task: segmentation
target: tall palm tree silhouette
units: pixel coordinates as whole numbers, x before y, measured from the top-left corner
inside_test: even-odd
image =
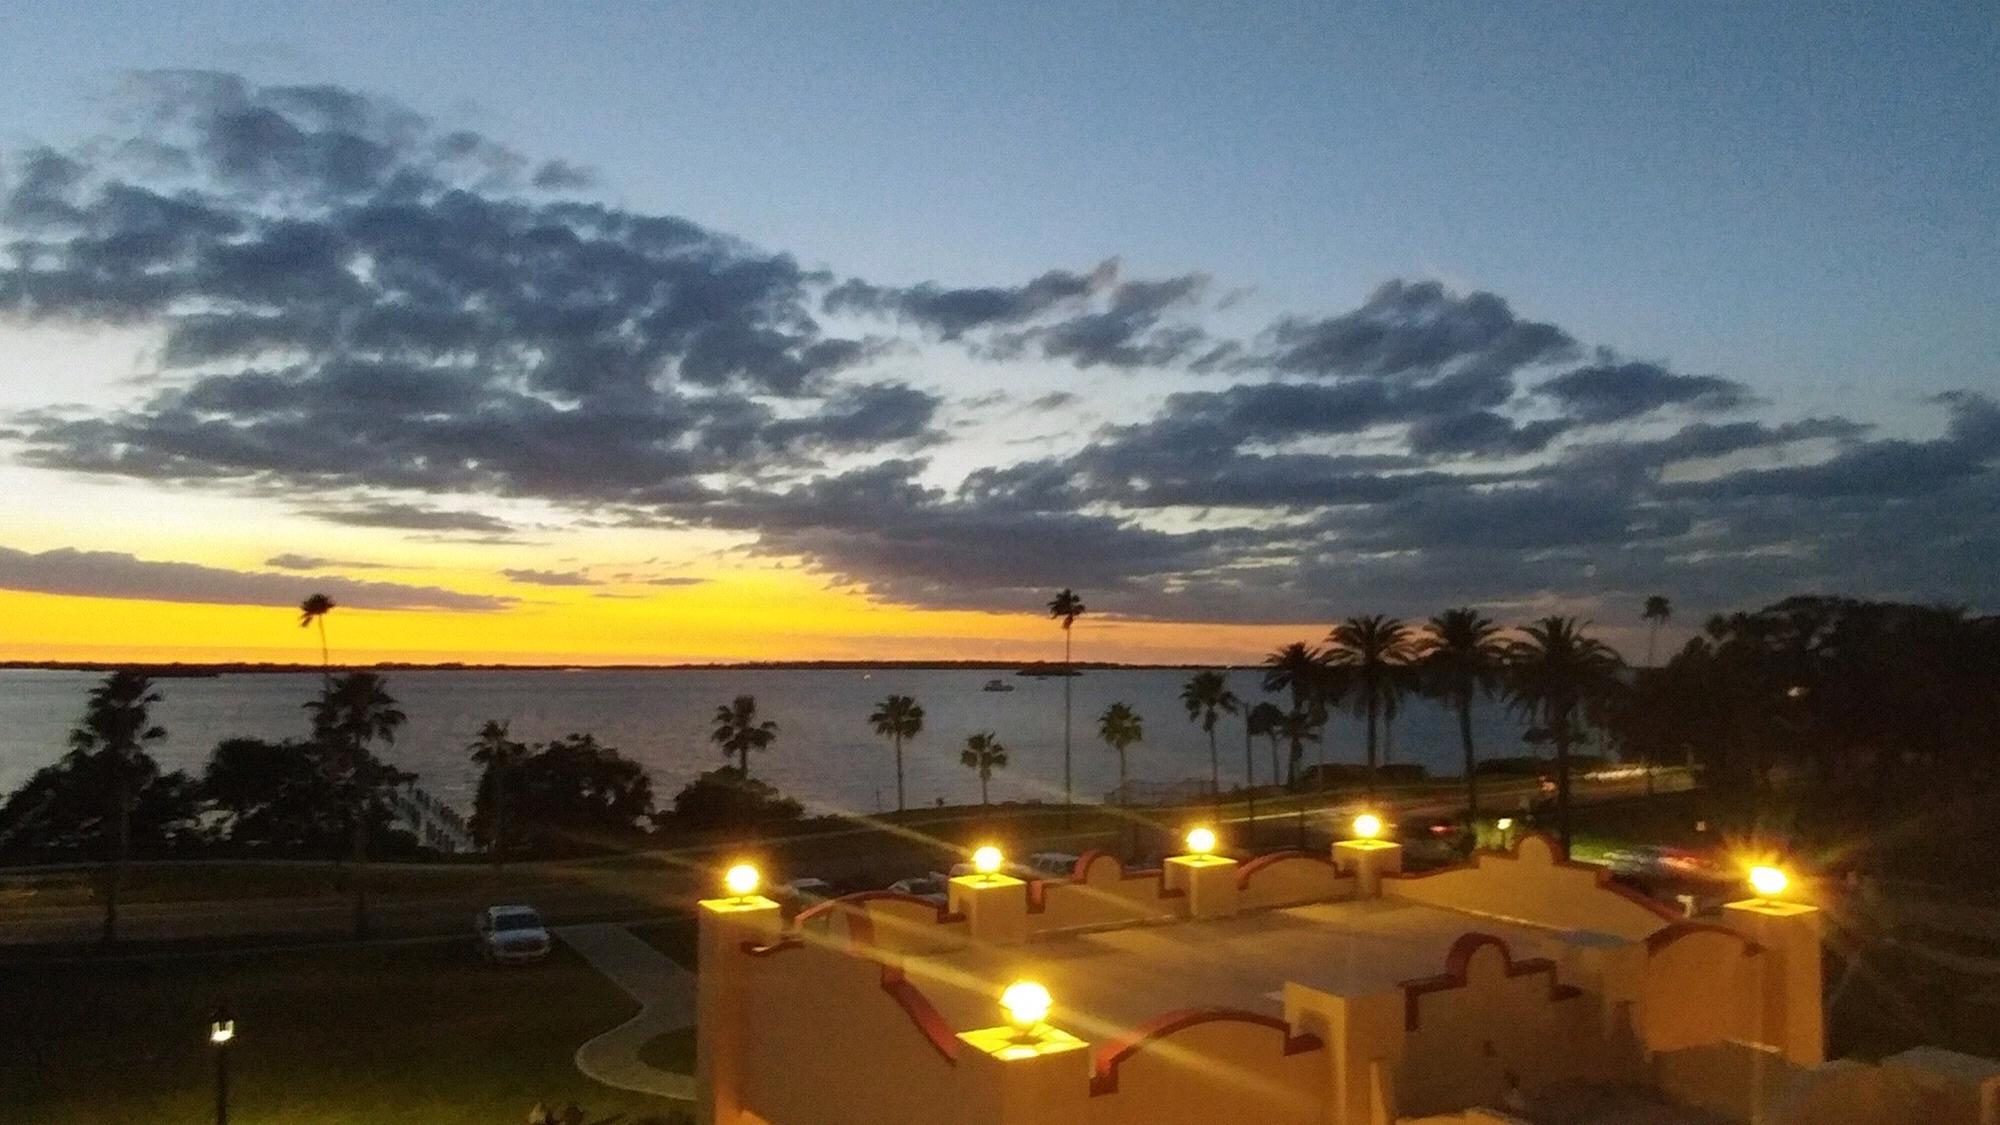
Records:
[[[1064,588],[1049,601],[1048,608],[1051,617],[1060,621],[1064,637],[1064,790],[1066,806],[1073,804],[1072,745],[1072,682],[1074,678],[1072,662],[1072,633],[1074,621],[1087,612],[1087,608],[1081,598],[1072,589]]]
[[[1198,723],[1207,735],[1211,753],[1211,796],[1219,794],[1219,758],[1215,728],[1221,714],[1237,712],[1240,701],[1228,688],[1226,676],[1218,670],[1196,672],[1184,685],[1180,697],[1190,721]]]
[[[368,935],[367,875],[369,831],[380,789],[406,777],[374,758],[368,747],[377,740],[391,744],[407,718],[386,690],[386,681],[375,673],[355,672],[331,679],[321,697],[306,704],[319,743],[332,760],[332,773],[348,800],[352,845],[355,937],[358,941]]]
[[[1245,712],[1246,739],[1259,735],[1266,737],[1269,741],[1271,757],[1271,779],[1273,785],[1281,784],[1281,768],[1278,748],[1282,732],[1280,728],[1286,712],[1275,704],[1268,701],[1260,701]]]
[[[1476,697],[1491,694],[1499,685],[1507,648],[1496,624],[1471,607],[1452,608],[1430,619],[1415,646],[1423,691],[1456,711],[1464,760],[1463,765],[1469,816],[1478,817],[1476,759],[1470,710]]]
[[[988,790],[990,779],[994,771],[1006,767],[1008,763],[1008,753],[991,731],[969,736],[960,757],[961,764],[976,771],[980,784],[981,806],[990,804]]]
[[[748,761],[750,752],[766,750],[776,738],[779,728],[775,721],[758,721],[756,700],[753,695],[746,694],[735,697],[731,703],[718,706],[714,716],[711,741],[717,744],[725,756],[737,756],[739,772],[743,778],[749,779]]]
[[[322,593],[313,593],[301,601],[299,622],[301,629],[317,624],[322,653],[323,686],[331,681],[330,658],[325,618],[336,608],[335,600]]]
[[[1303,642],[1292,642],[1265,657],[1262,684],[1264,690],[1288,692],[1291,700],[1291,713],[1305,719],[1305,726],[1316,727],[1315,717],[1322,720],[1328,694],[1337,689],[1328,676],[1324,656],[1320,651]],[[1296,786],[1303,753],[1303,740],[1293,740],[1285,780],[1287,787]]]
[[[1100,717],[1098,730],[1100,739],[1117,752],[1119,764],[1118,801],[1121,805],[1127,803],[1127,749],[1143,740],[1143,730],[1141,717],[1125,703],[1118,702],[1110,705]]]
[[[1378,615],[1349,618],[1330,631],[1327,662],[1346,671],[1352,682],[1352,708],[1355,714],[1367,718],[1367,792],[1371,798],[1375,795],[1378,764],[1378,725],[1384,711],[1394,707],[1411,654],[1411,630],[1401,621],[1391,617]]]
[[[490,719],[483,724],[474,741],[468,748],[474,762],[484,767],[491,780],[493,817],[488,836],[488,845],[495,870],[503,865],[507,825],[507,796],[514,768],[528,756],[528,746],[509,738],[509,723]]]
[[[1672,606],[1669,598],[1663,595],[1653,595],[1646,598],[1641,618],[1649,623],[1649,632],[1646,665],[1650,668],[1656,666],[1656,650],[1658,635],[1661,627],[1672,617]]]
[[[112,835],[110,864],[105,883],[105,910],[100,938],[106,943],[116,942],[121,892],[130,853],[130,819],[140,762],[145,746],[166,737],[165,729],[150,722],[150,707],[162,699],[145,676],[131,671],[114,671],[89,693],[81,722],[69,733],[69,744],[74,752],[101,759],[109,781],[106,812]]]
[[[1571,844],[1570,801],[1571,747],[1581,734],[1575,725],[1581,711],[1603,699],[1613,689],[1621,662],[1615,652],[1598,640],[1583,635],[1583,626],[1574,617],[1548,616],[1523,629],[1523,636],[1508,647],[1506,688],[1513,705],[1540,726],[1529,735],[1544,737],[1555,746],[1557,765],[1557,811],[1561,849],[1567,857]]]
[[[905,796],[903,750],[904,742],[921,732],[925,715],[924,709],[910,696],[892,695],[882,700],[868,719],[876,735],[893,739],[896,773],[897,811],[905,810]]]

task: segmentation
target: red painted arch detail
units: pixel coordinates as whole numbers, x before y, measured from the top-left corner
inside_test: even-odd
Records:
[[[794,926],[834,913],[842,906],[861,906],[873,901],[898,901],[911,903],[934,909],[939,924],[964,920],[964,915],[950,912],[946,906],[941,906],[924,897],[886,890],[872,890],[853,893],[824,901],[802,911],[794,918]],[[855,911],[855,917],[866,917],[865,910]]]
[[[1287,850],[1260,855],[1239,867],[1236,882],[1239,889],[1247,889],[1255,874],[1280,862],[1291,860],[1306,860],[1326,866],[1338,876],[1339,870],[1329,857],[1299,850]]]
[[[1649,955],[1656,954],[1683,938],[1699,933],[1715,933],[1733,938],[1740,942],[1745,956],[1753,956],[1763,953],[1763,946],[1733,929],[1719,924],[1688,921],[1680,921],[1662,928],[1646,938],[1645,943]]]
[[[1160,882],[1159,897],[1163,899],[1185,898],[1185,890],[1167,888],[1164,883],[1164,870],[1155,868],[1150,869],[1126,870],[1122,861],[1100,849],[1092,849],[1080,855],[1064,882],[1077,885],[1087,884],[1087,871],[1098,858],[1110,858],[1119,865],[1119,880],[1124,881],[1145,878],[1154,878]],[[1050,880],[1037,879],[1029,882],[1026,889],[1027,901],[1026,911],[1030,914],[1042,914],[1046,912],[1046,887]]]
[[[1444,972],[1434,976],[1400,982],[1405,995],[1405,1013],[1406,1031],[1417,1031],[1420,1025],[1419,999],[1422,995],[1465,987],[1468,982],[1468,971],[1472,957],[1482,948],[1490,945],[1498,949],[1503,960],[1505,977],[1514,978],[1540,973],[1547,973],[1550,1001],[1559,1001],[1582,995],[1581,989],[1559,983],[1554,962],[1545,958],[1515,960],[1507,943],[1498,936],[1482,932],[1467,932],[1454,941],[1446,957]]]
[[[1204,1008],[1171,1011],[1146,1022],[1126,1033],[1102,1044],[1093,1052],[1090,1096],[1108,1095],[1117,1092],[1119,1066],[1150,1045],[1191,1027],[1212,1022],[1240,1022],[1274,1029],[1283,1035],[1282,1054],[1288,1056],[1323,1048],[1323,1042],[1318,1036],[1308,1033],[1294,1033],[1288,1023],[1280,1018],[1240,1009]]]
[[[929,1043],[948,1064],[955,1065],[958,1057],[959,1040],[937,1009],[922,992],[907,980],[901,968],[884,964],[882,971],[881,986],[898,1004]]]

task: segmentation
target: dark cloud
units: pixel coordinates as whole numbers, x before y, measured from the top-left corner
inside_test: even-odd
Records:
[[[1637,417],[1668,406],[1680,406],[1700,412],[1738,410],[1754,401],[1741,384],[1721,377],[1674,374],[1656,363],[1634,362],[1603,362],[1577,368],[1541,384],[1535,393],[1558,403],[1567,413],[1586,423],[1608,423]]]
[[[974,330],[1021,325],[1061,309],[1082,307],[1086,299],[1114,286],[1120,269],[1117,260],[1108,260],[1086,274],[1054,269],[1016,287],[949,288],[930,282],[904,288],[878,286],[858,279],[847,280],[829,290],[824,297],[824,310],[834,314],[891,316],[924,328],[945,340],[955,340]]]
[[[1469,455],[1507,457],[1539,452],[1572,427],[1568,419],[1547,419],[1520,423],[1492,411],[1476,410],[1416,419],[1408,429],[1411,452],[1421,455]]]
[[[685,576],[661,576],[642,580],[642,584],[659,587],[685,587],[703,584],[707,582],[705,578]]]
[[[514,605],[514,599],[461,593],[440,588],[319,576],[307,590],[297,578],[278,574],[246,572],[189,563],[142,560],[129,554],[62,548],[35,553],[0,547],[0,589],[60,595],[207,604],[250,605],[294,609],[304,593],[323,592],[348,607],[388,610],[492,611]]]
[[[542,586],[561,587],[592,586],[601,584],[584,571],[560,571],[517,568],[505,568],[500,573],[513,582]]]
[[[1380,287],[1355,311],[1322,318],[1285,318],[1272,327],[1261,362],[1278,371],[1323,378],[1366,377],[1428,381],[1456,373],[1475,372],[1486,378],[1503,378],[1524,367],[1560,361],[1575,353],[1576,341],[1556,325],[1519,319],[1505,300],[1488,292],[1454,295],[1437,282],[1395,280]]]
[[[385,564],[330,558],[294,553],[281,553],[266,560],[264,565],[279,569],[301,571],[314,571],[330,569],[383,569]]]
[[[345,525],[426,531],[488,533],[503,533],[512,529],[506,522],[481,513],[439,509],[392,502],[371,502],[342,507],[326,507],[303,510],[302,514],[320,520]]]

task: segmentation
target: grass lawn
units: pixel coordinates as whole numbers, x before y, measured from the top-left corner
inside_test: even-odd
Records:
[[[593,1122],[637,1125],[678,1119],[670,1102],[599,1086],[578,1073],[571,1059],[578,1044],[635,1014],[635,1004],[562,946],[541,966],[498,968],[479,963],[466,943],[456,942],[127,963],[13,966],[0,982],[0,1104],[12,1119],[47,1125],[151,1125],[211,1120],[215,1058],[205,1040],[212,1005],[226,999],[238,1020],[231,1060],[231,1121],[243,1125],[352,1122],[358,1125],[484,1125],[521,1121],[538,1098],[557,1108],[574,1099]]]

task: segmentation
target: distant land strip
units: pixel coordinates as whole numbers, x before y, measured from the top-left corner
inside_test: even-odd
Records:
[[[1060,662],[1030,663],[990,660],[807,660],[722,662],[578,664],[568,663],[379,662],[331,664],[332,672],[371,671],[526,671],[569,672],[621,671],[906,670],[984,670],[1009,671],[1028,676],[1062,676]],[[305,662],[137,662],[106,660],[0,660],[0,670],[98,671],[131,670],[156,678],[186,678],[236,674],[290,674],[323,672],[322,664]],[[1078,660],[1069,665],[1079,673],[1094,670],[1251,670],[1261,665],[1217,663],[1130,663]]]

